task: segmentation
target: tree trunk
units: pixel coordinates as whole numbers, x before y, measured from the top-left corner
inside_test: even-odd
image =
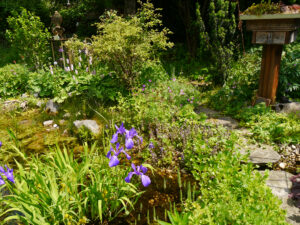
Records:
[[[186,39],[187,47],[189,52],[189,56],[192,58],[196,58],[198,43],[197,45],[198,38],[197,40],[197,35],[199,35],[197,32],[193,23],[194,18],[193,17],[194,13],[195,15],[193,4],[190,0],[180,0],[179,3],[179,9],[180,15],[183,21],[185,27]]]
[[[124,12],[125,16],[132,15],[136,13],[136,0],[124,0]]]

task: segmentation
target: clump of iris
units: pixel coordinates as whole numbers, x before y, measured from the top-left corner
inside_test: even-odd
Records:
[[[5,184],[5,182],[3,178],[4,177],[8,178],[6,179],[13,183],[15,183],[13,173],[13,169],[8,168],[7,164],[6,166],[5,164],[5,168],[4,168],[0,166],[0,186]],[[0,143],[0,149],[2,145],[2,144],[1,140]],[[5,169],[6,167],[6,171]]]
[[[135,143],[140,144],[142,144],[143,140],[141,136],[138,135],[137,131],[133,128],[129,130],[125,129],[123,122],[119,128],[116,124],[115,126],[116,130],[116,133],[112,136],[110,149],[105,157],[109,158],[109,166],[112,167],[119,165],[120,161],[118,157],[121,153],[125,154],[127,160],[131,160],[131,156],[127,153],[127,150],[131,150],[134,147]],[[141,165],[139,166],[135,166],[132,162],[131,166],[133,170],[133,172],[129,172],[128,176],[124,179],[128,183],[130,182],[133,175],[135,175],[139,176],[142,182],[143,186],[147,187],[148,186],[149,186],[151,182],[150,178],[146,175],[144,174],[147,172],[147,168]],[[123,140],[122,136],[123,137],[125,137],[125,142],[124,146],[121,146],[120,142],[118,142],[118,140]],[[115,143],[115,148],[111,145],[114,145]],[[119,139],[119,135],[121,138]]]

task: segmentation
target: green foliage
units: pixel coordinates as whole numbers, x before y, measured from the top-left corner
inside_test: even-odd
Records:
[[[175,206],[173,211],[168,211],[168,216],[171,223],[168,223],[163,221],[159,221],[157,222],[161,225],[187,225],[189,221],[190,213],[184,213],[186,212],[181,213],[176,210]]]
[[[26,91],[27,82],[28,80],[28,76],[29,72],[26,67],[23,66],[18,64],[10,64],[1,68],[0,69],[0,84],[1,82],[0,91],[0,97],[5,97],[3,98],[9,97],[13,97],[22,94]]]
[[[236,115],[236,118],[240,120],[240,124],[251,129],[252,135],[255,139],[262,142],[271,143],[273,142],[278,143],[294,143],[296,144],[300,142],[300,125],[299,127],[300,119],[295,115],[287,115],[275,112],[268,108],[262,103],[250,108],[243,109],[240,113]]]
[[[242,159],[239,154],[234,151],[234,137],[223,139],[223,146],[218,151],[208,146],[201,133],[199,133],[197,138],[193,139],[185,150],[185,160],[186,164],[193,174],[193,175],[199,182],[201,194],[195,202],[187,202],[184,208],[188,209],[191,213],[189,220],[189,224],[255,224],[285,224],[285,213],[280,207],[280,201],[274,196],[269,188],[265,184],[266,176],[262,177],[258,172],[254,173],[252,164],[241,164]]]
[[[287,45],[285,45],[282,58],[279,79],[278,92],[277,96],[284,96],[297,99],[300,99],[300,39],[297,40],[297,41],[291,44]]]
[[[16,62],[17,63],[19,63],[19,60],[16,60],[19,58],[17,53],[16,50],[10,47],[3,44],[3,47],[0,43],[0,55],[1,53],[0,62],[0,67],[2,67],[8,64]]]
[[[50,47],[49,46],[49,42],[50,34],[38,17],[23,8],[21,13],[13,12],[13,16],[9,16],[7,20],[10,28],[6,33],[9,40],[14,48],[16,48],[20,56],[30,67],[34,66],[35,69],[42,68],[48,59]]]
[[[255,95],[255,91],[258,87],[259,74],[260,68],[260,51],[254,50],[256,51],[247,53],[237,61],[231,64],[231,67],[228,72],[228,76],[224,84],[216,93],[209,97],[209,105],[218,110],[223,111],[227,114],[234,116],[239,109],[246,104],[251,101],[252,97]]]
[[[146,150],[141,152],[142,156],[154,165],[163,166],[175,166],[182,162],[182,153],[184,148],[184,144],[190,132],[194,128],[192,124],[198,124],[206,118],[204,115],[195,113],[194,108],[199,100],[199,92],[185,79],[179,78],[175,79],[161,81],[155,80],[147,81],[140,87],[134,91],[131,97],[119,97],[119,105],[110,109],[116,123],[125,122],[128,126],[132,126],[144,132],[145,142],[153,142],[155,147],[152,151]],[[148,133],[149,138],[146,137]],[[145,86],[143,91],[143,85]]]
[[[147,2],[145,3],[141,3],[141,7],[137,13],[137,14],[127,19],[117,15],[116,11],[107,11],[101,18],[101,22],[97,23],[98,35],[93,36],[93,41],[91,46],[94,56],[99,58],[103,63],[107,63],[112,70],[116,71],[119,79],[129,87],[133,87],[134,82],[138,78],[140,70],[145,62],[156,58],[159,50],[164,50],[174,45],[169,42],[167,36],[170,32],[166,27],[161,30],[157,29],[162,25],[162,21],[160,19],[160,15],[151,3]]]
[[[264,0],[262,2],[257,4],[253,3],[247,10],[245,10],[243,14],[248,15],[254,15],[271,14],[276,14],[281,12],[280,9],[280,7],[278,3],[274,3],[269,0],[268,2],[264,2]]]
[[[198,118],[198,115],[192,110],[199,100],[199,93],[186,79],[174,78],[170,80],[160,81],[147,81],[133,92],[132,97],[119,99],[119,105],[117,108],[122,115],[126,115],[126,118],[120,118],[121,121],[127,121],[135,127],[139,127],[142,120],[145,127],[153,125],[156,123],[166,124],[176,120],[183,122],[186,119],[188,114],[190,118]],[[143,90],[143,85],[145,86]]]
[[[7,187],[12,194],[4,197],[0,199],[1,203],[5,204],[6,211],[4,214],[14,211],[18,212],[18,215],[8,217],[3,221],[4,223],[12,219],[16,219],[25,224],[85,224],[90,223],[94,224],[112,220],[121,213],[128,213],[133,207],[135,201],[139,194],[135,186],[124,181],[126,171],[119,168],[109,168],[108,164],[108,160],[97,151],[94,144],[90,150],[86,145],[83,152],[78,159],[75,159],[72,153],[57,148],[54,153],[48,153],[39,159],[33,156],[28,158],[19,151],[26,163],[25,167],[17,163],[18,168],[15,176],[16,184],[6,184],[3,188]]]
[[[197,22],[200,28],[200,34],[201,46],[199,47],[200,55],[205,54],[205,52],[208,48],[213,64],[214,64],[216,76],[214,78],[215,83],[223,83],[228,75],[229,66],[233,55],[233,51],[235,47],[233,42],[233,38],[236,31],[236,21],[235,17],[236,3],[224,0],[215,0],[210,2],[208,13],[208,23],[206,27],[201,16],[200,11],[199,4],[197,7],[196,12],[197,18]]]
[[[40,97],[47,98],[53,98],[57,102],[63,102],[71,97],[78,96],[97,99],[105,103],[116,101],[116,98],[119,92],[124,93],[122,84],[118,83],[114,73],[109,73],[105,67],[99,67],[91,73],[87,72],[83,69],[79,70],[76,74],[73,69],[73,71],[66,71],[56,66],[53,70],[53,74],[51,74],[51,71],[43,70],[36,72],[30,73],[29,77],[28,86],[28,91],[32,93],[38,93]]]

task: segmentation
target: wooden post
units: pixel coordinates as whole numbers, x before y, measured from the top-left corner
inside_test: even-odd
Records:
[[[274,14],[252,15],[240,15],[240,19],[246,21],[246,29],[252,31],[252,44],[263,44],[263,51],[259,87],[258,92],[255,101],[253,101],[253,104],[265,102],[267,106],[275,103],[276,98],[276,94],[278,83],[280,66],[282,50],[284,44],[288,44],[296,41],[297,31],[300,27],[300,13],[295,14]]]
[[[283,45],[277,45],[271,44],[269,45],[264,45],[263,47],[263,51],[261,67],[260,79],[259,86],[258,94],[258,98],[263,98],[267,104],[271,104],[275,103],[277,87],[278,86],[278,82],[280,67],[281,57]]]

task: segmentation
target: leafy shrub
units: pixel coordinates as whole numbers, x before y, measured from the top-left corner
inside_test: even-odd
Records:
[[[262,1],[262,2],[257,4],[253,3],[243,14],[248,15],[255,15],[270,14],[274,14],[281,13],[280,9],[280,5],[278,3],[274,3],[270,1],[266,2]]]
[[[248,53],[232,65],[231,69],[229,69],[228,76],[223,86],[214,94],[210,97],[209,104],[215,109],[224,111],[228,114],[233,115],[243,106],[253,98],[255,90],[258,88],[259,73],[260,69],[260,60],[259,51],[255,50],[256,51]]]
[[[195,202],[186,202],[185,209],[191,213],[189,219],[189,224],[285,224],[285,215],[284,210],[280,209],[280,200],[273,196],[272,192],[265,184],[266,176],[262,177],[258,172],[254,173],[252,164],[241,164],[242,159],[239,154],[234,151],[234,136],[223,140],[222,147],[217,151],[209,146],[203,138],[203,134],[199,133],[197,138],[193,139],[185,150],[185,160],[187,167],[192,171],[193,175],[199,182],[201,194]]]
[[[101,18],[101,22],[97,23],[98,35],[93,36],[93,41],[91,47],[94,55],[99,58],[102,62],[107,63],[112,70],[117,72],[117,77],[129,87],[133,87],[134,82],[139,75],[139,72],[143,64],[149,60],[153,60],[157,55],[159,50],[163,50],[173,46],[173,44],[169,42],[167,36],[170,32],[167,28],[163,28],[160,32],[157,28],[162,25],[161,16],[157,13],[158,9],[154,9],[154,5],[148,2],[146,3],[141,3],[141,7],[136,14],[128,19],[123,18],[114,11],[107,11]]]
[[[277,96],[279,97],[284,96],[292,98],[300,98],[300,40],[298,40],[298,41],[289,45],[286,45],[283,54],[280,71],[279,79],[278,92]]]
[[[40,71],[38,72],[31,72],[29,76],[28,85],[28,90],[33,93],[38,93],[40,97],[47,98],[52,98],[54,95],[55,84],[56,80],[54,76],[53,77],[49,71]]]
[[[214,65],[214,71],[216,74],[214,78],[215,83],[223,83],[228,75],[229,66],[232,60],[233,55],[235,48],[233,41],[237,26],[235,17],[236,3],[223,0],[215,0],[209,2],[208,13],[208,21],[206,25],[203,20],[206,15],[201,15],[200,10],[199,4],[197,4],[196,13],[197,18],[196,22],[200,28],[199,36],[201,43],[199,50],[203,55],[207,49]]]
[[[8,17],[7,19],[10,29],[11,30],[7,30],[7,36],[13,47],[17,49],[19,53],[21,58],[30,66],[34,66],[35,69],[42,68],[48,59],[50,47],[49,46],[49,42],[50,34],[38,17],[23,8],[21,13],[13,12],[13,16]]]
[[[240,124],[251,129],[252,135],[258,141],[270,143],[270,142],[281,143],[295,143],[295,144],[300,142],[300,128],[299,124],[300,120],[296,115],[288,115],[277,113],[266,107],[264,102],[253,107],[247,108],[242,109],[235,117],[241,121]]]
[[[115,101],[119,91],[120,92],[123,93],[123,86],[119,83],[114,74],[107,71],[107,68],[103,67],[99,67],[92,72],[88,72],[84,69],[76,70],[63,70],[58,67],[56,67],[49,70],[41,70],[37,72],[31,73],[29,78],[28,85],[28,90],[34,93],[38,93],[40,97],[54,98],[55,102],[63,102],[71,97],[77,96],[81,96],[89,98],[94,98],[106,102]]]
[[[199,92],[185,79],[174,79],[161,81],[157,80],[149,80],[133,92],[132,96],[126,97],[120,97],[118,106],[111,108],[111,115],[116,115],[113,119],[119,123],[123,121],[128,124],[149,135],[149,139],[145,134],[146,141],[152,142],[155,146],[151,151],[147,150],[141,152],[142,156],[154,165],[163,166],[175,166],[182,162],[182,155],[186,139],[188,139],[194,124],[201,122],[206,118],[204,115],[199,115],[193,111],[199,100]]]
[[[126,121],[127,121],[136,127],[140,127],[141,121],[147,127],[155,124],[156,123],[166,124],[181,118],[183,123],[187,116],[189,110],[191,117],[198,117],[192,110],[199,100],[199,92],[185,79],[174,78],[170,80],[161,81],[149,80],[144,83],[138,88],[135,89],[132,97],[124,98],[120,98],[119,103],[118,110],[122,115],[126,115]],[[186,106],[191,104],[191,107]]]
[[[76,161],[72,153],[68,153],[65,148],[62,152],[59,148],[53,153],[49,153],[40,159],[36,158],[32,156],[32,160],[22,155],[27,165],[25,166],[18,164],[18,171],[15,177],[15,185],[5,184],[12,194],[4,197],[0,201],[6,205],[6,213],[12,210],[19,212],[16,216],[7,217],[4,221],[15,219],[26,224],[85,224],[90,223],[94,224],[106,221],[111,221],[118,215],[123,212],[129,213],[138,195],[137,190],[133,184],[127,184],[124,180],[127,171],[117,168],[110,169],[106,158],[98,154],[94,144],[90,150],[85,146],[84,151]]]
[[[0,96],[3,97],[11,97],[19,95],[25,92],[26,90],[28,78],[29,70],[28,72],[27,68],[19,64],[10,64],[1,68],[0,69],[0,84],[1,82],[0,91]]]

